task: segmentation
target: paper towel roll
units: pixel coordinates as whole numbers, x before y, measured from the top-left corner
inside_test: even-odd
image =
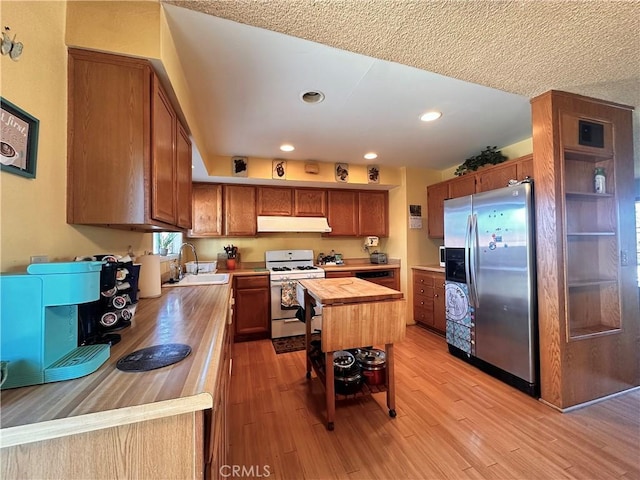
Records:
[[[141,266],[139,278],[139,296],[142,298],[153,298],[161,296],[161,283],[160,260],[160,256],[151,254],[140,256],[137,260]]]

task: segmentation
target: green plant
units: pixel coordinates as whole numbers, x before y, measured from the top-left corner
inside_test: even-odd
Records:
[[[457,177],[468,173],[471,171],[475,171],[480,167],[487,164],[495,165],[503,162],[508,159],[498,150],[496,146],[491,147],[487,146],[480,154],[471,157],[465,160],[465,162],[458,167],[454,173]]]
[[[164,234],[160,235],[159,242],[159,248],[164,249],[169,249],[173,242],[177,236],[177,233],[166,233],[168,234]]]

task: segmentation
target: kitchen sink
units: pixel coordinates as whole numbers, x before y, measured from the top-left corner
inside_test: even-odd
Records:
[[[197,285],[210,285],[227,284],[229,281],[229,273],[201,273],[197,275],[191,274],[186,274],[179,282],[167,283],[163,284],[163,287],[190,286]]]

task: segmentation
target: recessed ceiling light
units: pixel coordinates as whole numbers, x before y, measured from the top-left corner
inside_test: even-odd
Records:
[[[373,152],[370,152],[364,155],[365,160],[366,159],[371,160],[377,158],[378,155],[377,154]]]
[[[280,150],[286,152],[290,152],[295,150],[294,146],[289,144],[284,144],[280,146]]]
[[[301,94],[300,97],[303,102],[310,104],[316,104],[321,102],[325,99],[325,95],[319,91],[306,91]]]
[[[433,121],[438,119],[442,116],[441,112],[434,111],[430,111],[425,113],[420,116],[420,120],[426,122]]]

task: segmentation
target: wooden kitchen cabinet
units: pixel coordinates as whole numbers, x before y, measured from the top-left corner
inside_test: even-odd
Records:
[[[294,216],[311,217],[326,217],[327,213],[327,191],[323,189],[299,188],[294,188]]]
[[[427,187],[427,205],[428,209],[427,214],[428,236],[431,238],[444,238],[444,201],[449,197],[449,188],[447,182],[441,182]]]
[[[144,60],[71,48],[69,52],[68,103],[67,223],[107,226],[145,231],[177,230],[191,227],[191,202],[190,195],[191,173],[191,160],[187,158],[191,142],[150,63]]]
[[[563,409],[640,386],[640,365],[638,361],[637,340],[640,336],[640,317],[636,283],[635,240],[633,228],[624,227],[634,223],[634,177],[632,127],[632,108],[604,101],[558,91],[550,91],[532,100],[535,193],[536,199],[536,242],[538,281],[538,315],[540,346],[541,397],[546,402]],[[597,194],[594,189],[594,169],[603,167],[606,174],[606,192]]]
[[[388,191],[382,191],[329,190],[328,189],[327,214],[328,222],[332,229],[328,236],[362,236],[373,235],[381,237],[388,237]]]
[[[292,216],[294,212],[293,203],[293,189],[285,187],[271,187],[261,186],[257,188],[257,215],[262,216]]]
[[[384,237],[388,236],[388,191],[363,191],[358,193],[358,236],[367,236],[371,235],[375,236]]]
[[[431,185],[427,186],[428,226],[428,237],[433,238],[444,238],[444,200],[456,198],[476,193],[506,187],[510,179],[522,180],[528,177],[533,178],[533,155],[527,155],[498,165],[485,167],[478,171]]]
[[[444,287],[444,273],[413,269],[413,310],[414,320],[418,323],[443,335],[446,333],[446,321]]]
[[[223,189],[224,195],[224,232],[226,236],[255,236],[257,232],[256,205],[256,187],[252,186],[238,185],[224,185]]]
[[[189,237],[218,237],[223,235],[222,224],[223,215],[222,210],[223,205],[222,196],[223,187],[221,184],[193,183],[192,199],[193,211],[192,215],[193,219],[193,225],[188,234]]]
[[[235,315],[234,322],[235,330],[234,341],[240,341],[255,340],[271,337],[271,330],[270,301],[269,279],[269,275],[254,275],[252,276],[236,276],[234,280],[235,302]]]
[[[328,190],[327,216],[329,224],[333,231],[325,235],[332,236],[358,236],[358,192],[350,190]]]

